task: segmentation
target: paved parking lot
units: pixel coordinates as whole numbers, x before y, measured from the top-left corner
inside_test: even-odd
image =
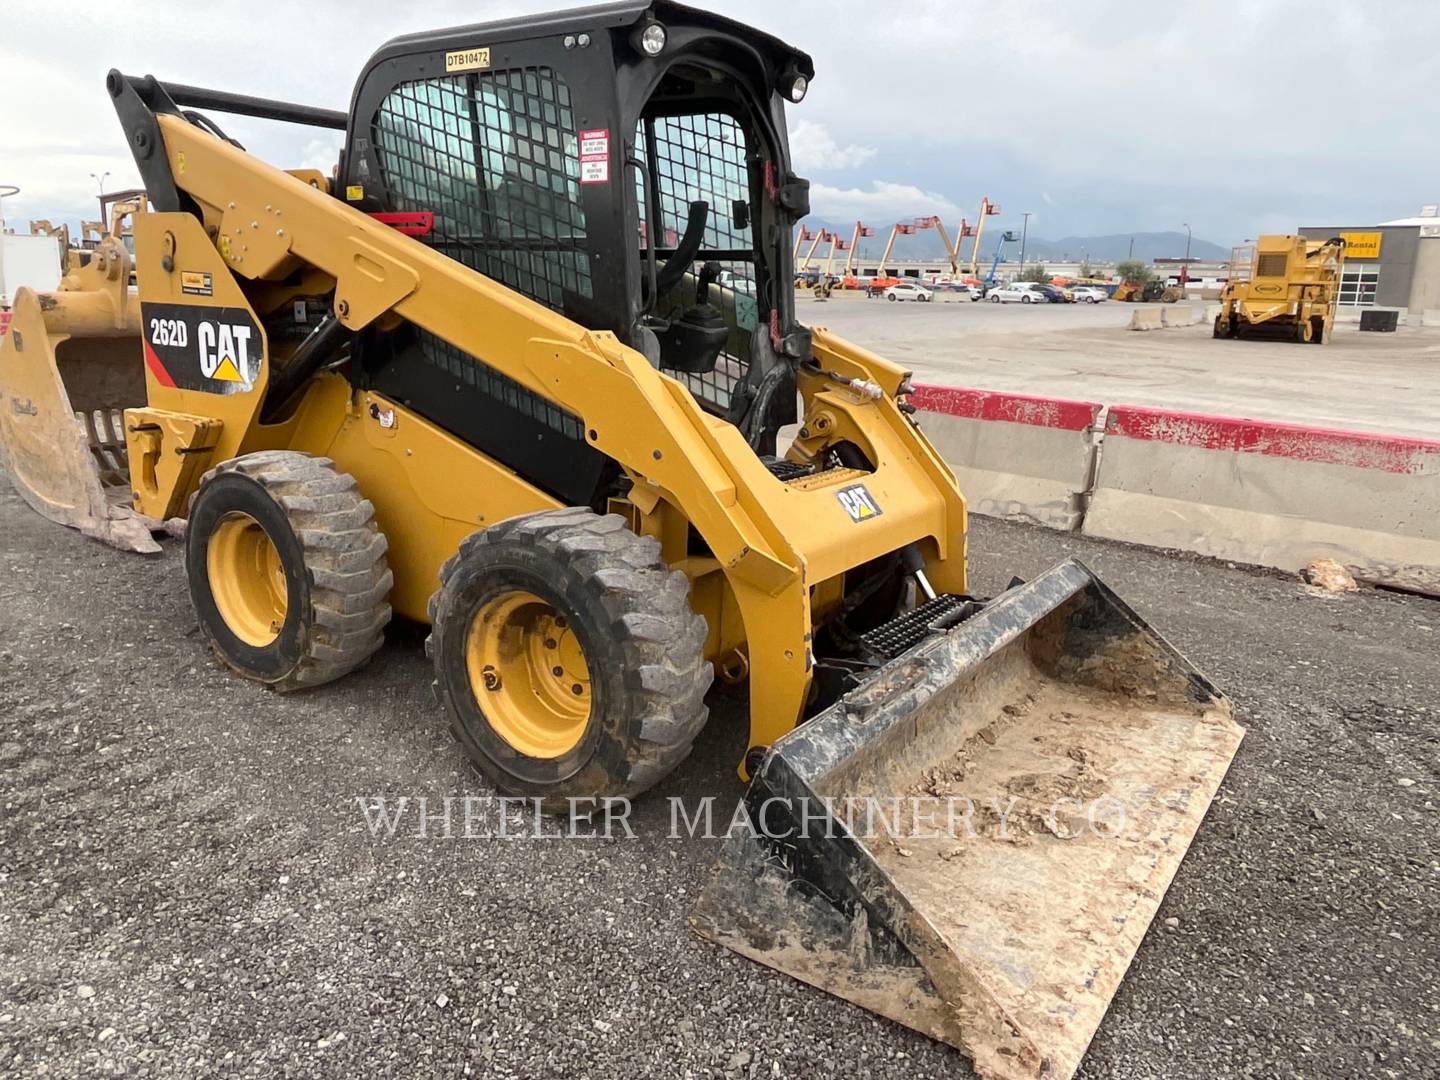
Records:
[[[178,544],[153,560],[117,553],[41,520],[0,484],[0,979],[0,1074],[26,1076],[896,1077],[969,1076],[960,1054],[693,938],[684,919],[715,858],[715,843],[667,840],[666,795],[738,797],[739,709],[723,698],[693,757],[634,813],[634,840],[470,840],[370,835],[355,800],[377,795],[439,798],[488,793],[454,745],[432,696],[419,633],[401,625],[370,667],[328,688],[283,698],[233,679],[204,650],[186,597]],[[1289,578],[1001,523],[976,521],[970,549],[980,591],[992,591],[1072,554],[1081,555],[1233,696],[1249,735],[1087,1058],[1084,1077],[1419,1077],[1440,1072],[1440,883],[1437,829],[1440,603],[1389,593],[1318,597]]]
[[[1125,330],[1135,305],[1107,302],[1094,305],[1027,305],[964,301],[926,304],[867,300],[853,295],[819,302],[807,296],[799,299],[802,320],[824,326],[913,369],[921,381],[1114,404],[1133,404],[1440,439],[1440,328],[1401,327],[1395,334],[1360,333],[1356,323],[1339,323],[1331,343],[1323,347],[1277,342],[1213,340],[1208,325],[1141,332]]]

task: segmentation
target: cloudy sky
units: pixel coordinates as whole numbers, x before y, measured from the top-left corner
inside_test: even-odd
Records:
[[[1440,3],[1210,1],[1167,5],[1099,0],[1060,4],[845,0],[722,0],[707,6],[765,28],[812,53],[818,73],[809,98],[791,113],[796,163],[812,179],[814,211],[831,220],[865,219],[881,225],[928,212],[973,219],[982,194],[1002,205],[1004,225],[1028,209],[1032,234],[1045,237],[1176,230],[1189,221],[1196,235],[1227,245],[1261,231],[1289,231],[1302,224],[1363,224],[1417,213],[1422,203],[1440,201],[1440,60]],[[95,173],[112,190],[138,182],[102,85],[108,68],[342,109],[369,53],[391,35],[566,5],[525,0],[437,1],[422,5],[352,0],[91,3],[6,0],[0,44],[0,181],[23,188],[2,206],[13,227],[35,217],[94,217]],[[225,127],[255,152],[285,167],[332,165],[338,140],[286,125],[226,118]]]

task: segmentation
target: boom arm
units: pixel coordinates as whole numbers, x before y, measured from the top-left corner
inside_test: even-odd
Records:
[[[621,466],[632,480],[630,502],[647,515],[669,505],[696,529],[711,554],[695,573],[719,571],[734,598],[752,655],[768,658],[751,668],[751,746],[768,746],[797,723],[811,680],[811,585],[919,543],[935,589],[964,593],[964,502],[948,469],[900,409],[906,375],[899,367],[843,341],[817,333],[814,364],[802,368],[799,387],[814,428],[790,452],[798,460],[823,460],[837,438],[861,448],[872,464],[865,481],[885,497],[884,513],[859,528],[830,483],[792,488],[775,477],[733,424],[705,413],[688,390],[608,332],[588,329],[329,195],[319,173],[301,178],[266,164],[202,125],[172,111],[151,111],[118,72],[111,89],[127,132],[153,132],[153,141],[131,138],[146,177],[163,193],[168,186],[177,209],[149,214],[135,232],[142,298],[213,307],[220,296],[272,295],[297,273],[320,277],[320,294],[333,282],[332,315],[348,331],[387,330],[405,319],[579,418],[588,444]],[[266,355],[253,388],[227,396],[226,426],[258,425],[270,358]],[[200,266],[217,266],[215,301],[181,296],[180,273],[192,256]]]

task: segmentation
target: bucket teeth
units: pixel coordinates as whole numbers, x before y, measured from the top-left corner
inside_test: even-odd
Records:
[[[693,913],[692,925],[704,937],[961,1049],[983,1077],[1069,1077],[1074,1073],[1244,734],[1223,695],[1082,565],[1071,560],[1010,591],[953,629],[936,634],[879,670],[873,678],[775,744],[745,798],[754,829],[728,837],[717,870]]]

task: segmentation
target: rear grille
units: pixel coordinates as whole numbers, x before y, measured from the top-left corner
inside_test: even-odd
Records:
[[[980,610],[981,605],[971,598],[947,594],[938,596],[916,609],[902,614],[882,625],[861,635],[861,641],[870,650],[887,660],[895,658],[920,643],[932,633],[932,625],[943,618],[948,625],[954,625]],[[974,610],[964,611],[967,606]]]
[[[466,385],[508,406],[527,418],[538,422],[569,439],[583,441],[583,425],[580,419],[471,355],[462,351],[431,333],[416,328],[423,358]]]
[[[1258,256],[1256,267],[1256,277],[1284,277],[1286,273],[1288,257],[1286,253],[1263,253]]]
[[[785,460],[774,460],[765,462],[768,471],[779,480],[786,482],[802,477],[808,476],[813,473],[813,466],[797,462]]]

